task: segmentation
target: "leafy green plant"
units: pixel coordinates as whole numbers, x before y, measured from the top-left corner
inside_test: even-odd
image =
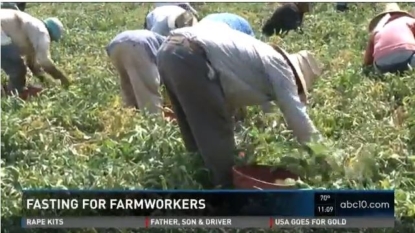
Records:
[[[26,103],[14,97],[1,100],[1,192],[2,227],[6,233],[22,231],[11,223],[12,217],[20,214],[20,189],[25,188],[64,188],[106,189],[119,188],[157,189],[202,189],[209,181],[209,174],[204,167],[200,156],[185,151],[177,125],[157,119],[151,119],[133,110],[123,108],[119,93],[119,80],[108,60],[104,48],[115,35],[124,30],[142,28],[144,17],[153,4],[114,3],[29,3],[26,11],[40,18],[59,17],[68,31],[60,44],[53,44],[52,55],[57,64],[74,80],[74,85],[65,91],[58,86],[49,89],[40,97]],[[415,205],[415,87],[414,71],[402,77],[390,75],[380,79],[372,75],[364,76],[361,70],[362,53],[367,41],[367,23],[376,12],[371,4],[351,4],[349,12],[339,13],[334,10],[334,3],[316,3],[313,13],[305,17],[303,36],[292,32],[283,39],[276,37],[270,39],[291,52],[307,49],[314,51],[325,65],[325,71],[320,81],[316,83],[310,98],[309,112],[313,121],[327,140],[321,144],[311,145],[312,155],[300,147],[284,124],[281,113],[264,115],[256,107],[248,108],[248,118],[236,132],[237,150],[246,156],[237,163],[258,163],[285,167],[301,176],[301,180],[296,181],[300,187],[335,189],[396,189],[396,216],[401,221],[396,229],[372,230],[321,230],[317,232],[409,232],[414,229]],[[247,18],[252,24],[258,36],[264,19],[270,16],[277,3],[207,3],[196,6],[202,17],[208,13],[224,11],[237,13]],[[99,232],[92,228],[70,232]],[[175,230],[154,230],[154,232],[179,232]],[[401,4],[405,9],[409,9],[409,4]],[[110,230],[104,232],[132,232]],[[377,3],[378,12],[383,7]],[[208,232],[201,229],[193,232]]]

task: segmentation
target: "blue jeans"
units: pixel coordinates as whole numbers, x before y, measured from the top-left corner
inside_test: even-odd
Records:
[[[1,69],[9,76],[8,91],[14,91],[21,92],[26,85],[26,74],[27,72],[25,63],[21,56],[19,49],[14,44],[7,45],[1,46]]]
[[[374,62],[375,67],[377,71],[383,74],[386,73],[395,73],[395,74],[404,72],[410,69],[410,67],[415,68],[415,51],[412,51],[402,50],[400,51],[396,51],[392,53],[378,59]]]

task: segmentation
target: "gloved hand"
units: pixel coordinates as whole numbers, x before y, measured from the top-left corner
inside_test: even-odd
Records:
[[[361,71],[364,76],[366,76],[370,75],[371,71],[373,70],[373,66],[362,66]]]

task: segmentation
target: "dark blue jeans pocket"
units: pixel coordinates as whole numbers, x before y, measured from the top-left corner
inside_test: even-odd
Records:
[[[9,81],[8,88],[11,90],[16,90],[21,91],[22,89],[26,85],[26,81],[25,77],[26,73],[26,66],[21,56],[20,51],[15,45],[11,44],[9,45],[1,46],[1,68],[9,77]]]
[[[398,73],[402,73],[409,70],[409,66],[411,65],[411,61],[414,59],[415,51],[396,51],[386,56],[376,60],[374,64],[377,70],[382,73],[393,73],[397,74]]]

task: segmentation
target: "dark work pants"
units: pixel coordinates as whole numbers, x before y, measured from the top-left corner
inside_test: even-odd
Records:
[[[159,49],[158,56],[158,66],[161,78],[166,86],[167,92],[171,100],[172,106],[177,118],[181,133],[187,150],[191,152],[199,152],[202,156],[206,166],[212,173],[213,184],[222,188],[230,188],[232,185],[232,167],[234,164],[234,157],[235,147],[232,116],[227,107],[220,83],[217,78],[212,80],[208,78],[209,71],[207,58],[202,48],[182,37],[172,37]]]
[[[348,3],[344,2],[337,2],[336,5],[336,9],[339,11],[344,11],[348,10]]]
[[[1,46],[1,69],[9,76],[8,91],[19,92],[23,91],[23,90],[26,85],[26,76],[27,70],[24,61],[21,56],[19,49],[15,45],[11,44],[9,45],[5,45]]]
[[[407,51],[403,50],[401,51],[397,51],[380,58],[375,61],[374,63],[377,71],[383,74],[386,73],[402,73],[409,70],[411,66],[413,70],[415,67],[415,51]]]

